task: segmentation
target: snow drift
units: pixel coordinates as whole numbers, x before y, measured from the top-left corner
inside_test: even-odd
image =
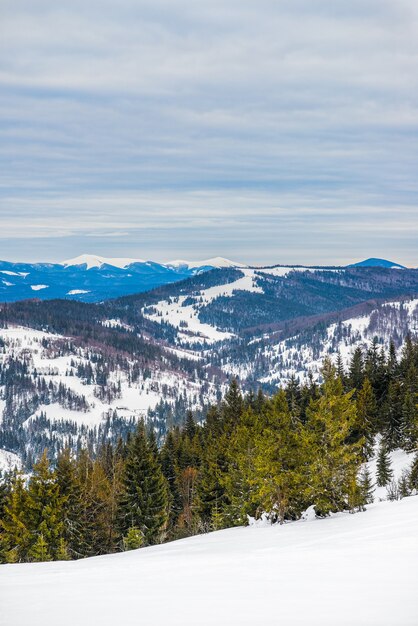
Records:
[[[398,502],[382,502],[371,505],[366,512],[353,515],[346,513],[320,520],[310,518],[285,525],[231,529],[131,552],[73,562],[0,566],[0,624],[6,626],[87,626],[99,625],[194,626],[242,626],[258,624],[328,626],[417,626],[418,606],[416,595],[418,551],[418,497],[410,497]]]

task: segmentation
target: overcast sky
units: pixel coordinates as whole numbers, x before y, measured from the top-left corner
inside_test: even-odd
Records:
[[[343,263],[375,255],[418,267],[418,0],[186,0],[0,0],[0,258],[11,260],[61,260],[84,252],[164,260],[179,257],[193,260],[218,255],[249,263]]]

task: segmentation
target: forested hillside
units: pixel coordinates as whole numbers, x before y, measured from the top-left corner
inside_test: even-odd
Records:
[[[317,516],[326,516],[331,512],[360,510],[374,499],[375,484],[366,463],[377,453],[377,487],[387,487],[387,498],[397,500],[418,491],[418,457],[414,456],[410,470],[394,480],[389,453],[399,449],[413,454],[418,445],[418,343],[408,338],[399,359],[393,343],[387,353],[371,348],[365,353],[356,349],[347,369],[325,358],[322,369],[323,384],[319,385],[312,380],[303,386],[294,378],[270,399],[261,392],[243,395],[234,379],[221,403],[212,404],[202,425],[189,411],[185,426],[170,428],[161,447],[157,446],[154,428],[140,421],[135,431],[119,438],[115,445],[106,440],[95,453],[82,445],[75,454],[68,446],[61,450],[56,461],[49,460],[46,451],[36,463],[28,480],[18,471],[7,474],[2,481],[0,507],[1,530],[0,541],[2,559],[8,562],[62,560],[126,550],[202,532],[246,523],[249,517],[267,516],[272,521],[298,520],[306,509],[313,506]]]

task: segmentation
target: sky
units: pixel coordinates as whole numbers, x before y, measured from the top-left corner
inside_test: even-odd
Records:
[[[143,258],[164,261],[175,258],[198,259],[218,255],[249,263],[346,263],[374,255],[418,267],[418,1],[412,0],[133,0],[2,0],[0,4],[0,259],[56,262],[82,253]]]

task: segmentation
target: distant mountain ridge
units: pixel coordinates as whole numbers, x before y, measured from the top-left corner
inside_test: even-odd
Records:
[[[200,261],[175,260],[164,263],[136,258],[124,257],[109,258],[96,255],[85,254],[59,263],[14,263],[0,260],[0,302],[12,302],[34,298],[42,300],[61,299],[68,299],[86,302],[96,302],[149,291],[162,286],[181,281],[212,270],[242,270],[249,269],[260,271],[267,269],[248,265],[221,257],[215,257]],[[287,275],[289,271],[308,272],[323,270],[336,271],[346,269],[338,266],[329,267],[290,265],[277,265],[269,266],[269,272],[278,277]],[[405,269],[399,264],[379,259],[370,259],[347,267],[358,268],[372,268]]]
[[[12,302],[35,298],[43,300],[58,299],[69,299],[87,302],[95,302],[150,290],[160,286],[183,280],[200,273],[218,268],[245,267],[244,265],[219,257],[201,261],[190,262],[186,261],[174,261],[165,263],[129,258],[109,258],[87,254],[59,263],[14,263],[0,260],[0,302]]]
[[[406,269],[406,267],[397,263],[388,260],[377,258],[370,258],[363,261],[353,264],[352,264],[347,267],[380,267],[392,269]]]

